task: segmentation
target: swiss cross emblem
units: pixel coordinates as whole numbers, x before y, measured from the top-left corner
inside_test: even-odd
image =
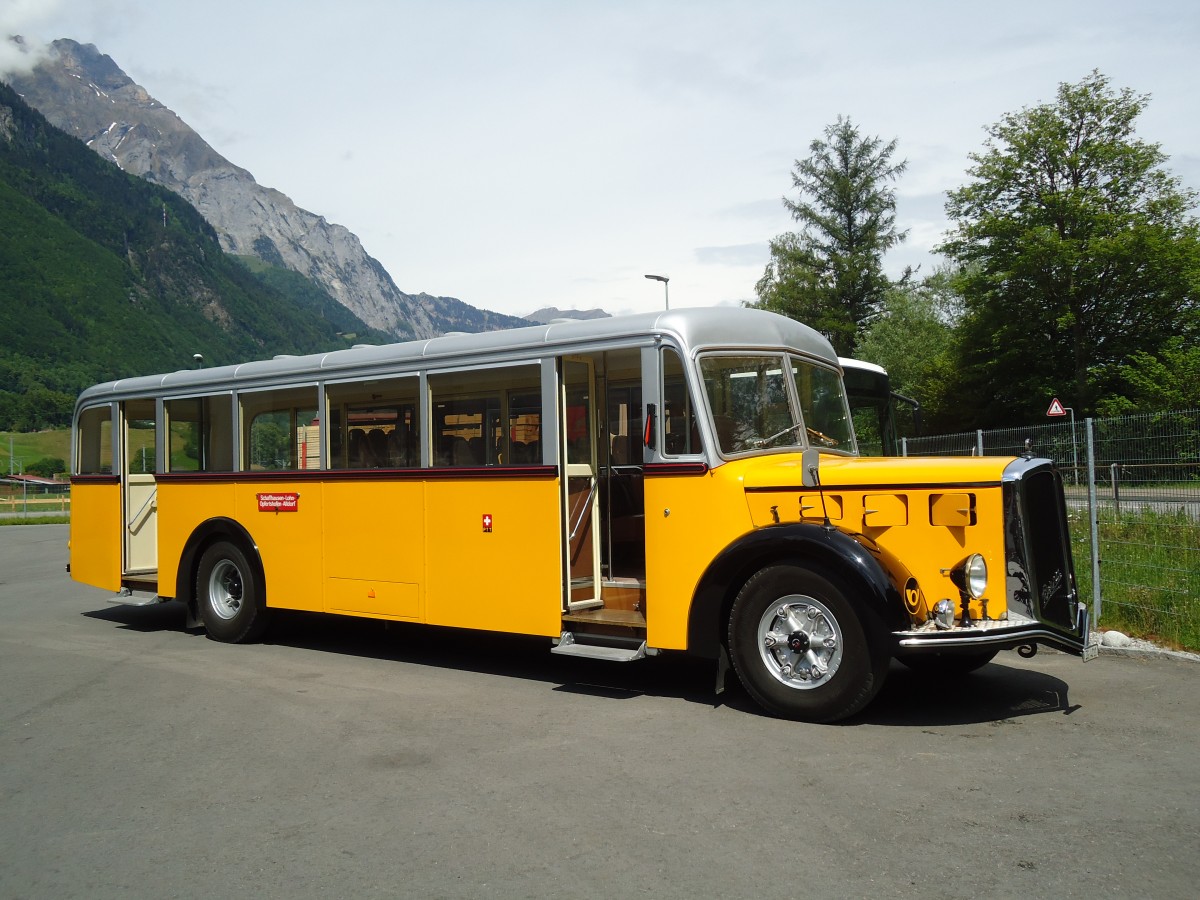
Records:
[[[489,514],[484,513],[482,517],[482,528],[484,533],[491,533],[493,529],[493,517]]]

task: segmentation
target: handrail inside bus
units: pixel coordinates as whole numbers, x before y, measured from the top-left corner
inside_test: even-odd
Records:
[[[569,540],[574,540],[585,519],[597,487],[596,479],[594,477],[590,479],[591,485],[586,499],[580,510],[579,517],[577,521],[572,528],[569,536]]]

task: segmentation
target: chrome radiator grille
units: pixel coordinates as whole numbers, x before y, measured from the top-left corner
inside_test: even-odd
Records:
[[[1069,632],[1077,631],[1078,604],[1061,476],[1048,459],[1018,459],[1007,467],[1004,477],[1005,538],[1009,610]]]

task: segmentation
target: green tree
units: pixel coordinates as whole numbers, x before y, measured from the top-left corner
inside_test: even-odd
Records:
[[[862,332],[856,351],[858,357],[882,366],[888,371],[893,389],[922,403],[923,429],[928,432],[952,431],[958,429],[960,409],[953,397],[958,361],[958,326],[962,311],[962,299],[953,289],[954,271],[942,269],[919,282],[893,286],[886,294],[880,313]]]
[[[1151,412],[1200,408],[1200,345],[1181,336],[1177,336],[1168,340],[1156,354],[1144,351],[1135,352],[1128,363],[1120,367],[1120,376],[1125,388],[1123,393],[1107,397],[1098,404],[1098,413],[1108,416],[1140,412]]]
[[[47,478],[52,478],[58,474],[65,473],[67,470],[66,462],[61,458],[55,457],[45,457],[25,466],[25,474],[35,475]]]
[[[1093,412],[1103,396],[1120,393],[1122,368],[1139,352],[1155,353],[1172,336],[1188,331],[1200,279],[1200,231],[1189,211],[1197,198],[1161,167],[1168,159],[1158,146],[1136,138],[1135,123],[1149,99],[1130,90],[1112,91],[1107,78],[1095,71],[1076,85],[1060,84],[1056,101],[1010,114],[988,129],[984,152],[972,155],[971,182],[948,194],[947,212],[957,225],[939,249],[963,266],[957,283],[967,307],[963,327],[963,392],[975,400],[975,425],[986,426],[1040,414],[1055,394],[1080,411]]]
[[[812,141],[808,158],[796,161],[791,178],[800,198],[782,200],[801,229],[780,235],[771,242],[771,258],[756,288],[759,306],[800,320],[829,336],[839,354],[852,355],[859,329],[876,314],[891,283],[882,270],[882,255],[905,238],[906,232],[898,231],[895,224],[895,196],[892,184],[905,170],[906,162],[892,162],[896,141],[885,143],[878,137],[863,137],[849,118],[842,117],[825,129],[824,138]]]

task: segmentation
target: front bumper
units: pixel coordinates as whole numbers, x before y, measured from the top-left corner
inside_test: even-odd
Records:
[[[931,622],[917,629],[893,632],[897,655],[925,653],[961,653],[1029,647],[1044,645],[1082,657],[1085,661],[1096,657],[1096,647],[1090,640],[1090,620],[1088,607],[1081,603],[1077,605],[1075,629],[1068,631],[1028,618],[1011,614],[1008,620],[973,621],[967,626],[956,624],[952,629],[940,630]]]

